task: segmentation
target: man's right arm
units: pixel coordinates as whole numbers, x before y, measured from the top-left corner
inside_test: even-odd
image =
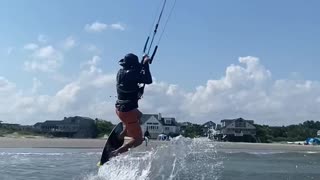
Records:
[[[145,67],[144,66],[144,71],[140,72],[139,77],[138,83],[149,84],[153,83],[152,82],[152,78],[151,73],[149,67],[149,65],[144,65]]]

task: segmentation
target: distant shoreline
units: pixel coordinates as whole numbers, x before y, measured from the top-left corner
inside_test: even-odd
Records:
[[[72,148],[95,149],[101,149],[105,146],[106,139],[79,139],[57,138],[20,138],[0,137],[0,148]],[[259,150],[274,151],[286,151],[290,152],[299,151],[303,151],[320,152],[320,146],[306,145],[287,144],[273,143],[245,143],[241,142],[237,143],[231,142],[214,142],[215,146],[218,151],[241,151],[245,152],[248,150]],[[150,144],[155,143],[159,144],[161,141],[151,140]]]
[[[307,151],[320,153],[320,146],[318,145],[302,145],[294,144],[274,143],[254,143],[234,142],[216,142],[216,146],[218,150],[233,150],[237,151],[250,150],[256,150],[273,151],[277,151],[296,152],[302,152]]]
[[[0,148],[103,148],[105,144],[106,140],[107,139],[79,139],[57,138],[16,138],[4,137],[0,137]]]

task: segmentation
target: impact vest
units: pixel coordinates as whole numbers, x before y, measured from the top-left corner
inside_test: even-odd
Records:
[[[133,109],[138,108],[139,90],[140,89],[138,85],[138,79],[140,72],[138,69],[120,69],[117,75],[117,89],[118,99],[116,104],[116,108],[120,111],[124,112],[129,111]]]
[[[126,69],[120,69],[117,76],[117,89],[118,99],[121,100],[134,100],[132,101],[138,100],[139,89],[138,82],[138,77],[140,73],[138,70],[134,69],[124,70]]]

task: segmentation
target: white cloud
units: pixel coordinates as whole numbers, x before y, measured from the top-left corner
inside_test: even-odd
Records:
[[[89,32],[100,32],[106,30],[107,26],[107,24],[101,23],[97,21],[91,24],[86,24],[85,26],[85,30]]]
[[[44,47],[42,47],[35,50],[34,51],[31,57],[32,59],[33,60],[26,61],[24,64],[26,70],[31,71],[50,72],[54,72],[57,68],[61,66],[63,59],[63,54],[50,45]]]
[[[95,22],[91,24],[86,24],[84,29],[88,32],[101,32],[107,29],[108,28],[116,30],[124,31],[125,29],[125,25],[121,23],[114,23],[109,25],[107,24],[96,21],[97,22]]]
[[[110,26],[112,29],[124,31],[125,29],[125,25],[121,23],[113,23],[115,24],[111,24]]]
[[[88,45],[87,45],[83,48],[87,51],[95,54],[100,54],[101,52],[101,50],[96,46],[92,44]]]
[[[101,69],[97,67],[98,64],[101,60],[102,59],[98,56],[93,56],[91,60],[90,58],[90,60],[86,62],[81,64],[80,67],[85,67],[89,69],[83,71],[83,73],[93,74],[94,73],[101,73],[102,71]]]
[[[41,43],[47,43],[48,41],[48,36],[43,34],[39,34],[41,35],[38,35],[38,41]]]
[[[65,41],[63,43],[63,48],[68,50],[69,49],[73,48],[73,46],[74,48],[76,44],[76,40],[71,36],[70,36],[68,37],[67,37]]]
[[[71,84],[67,84],[62,90],[58,91],[54,97],[51,99],[54,100],[50,102],[48,106],[48,111],[51,112],[56,112],[60,111],[68,106],[72,105],[73,101],[74,103],[76,99],[79,91],[81,89],[77,83],[69,83]]]
[[[143,98],[140,102],[140,110],[145,113],[161,113],[165,116],[171,116],[176,117],[178,121],[189,121],[198,123],[202,123],[211,120],[217,122],[225,118],[233,118],[242,117],[246,119],[252,119],[259,123],[274,125],[285,125],[295,123],[299,123],[306,120],[319,120],[320,114],[320,81],[288,79],[278,79],[274,80],[270,71],[263,66],[257,57],[239,57],[239,64],[236,64],[228,66],[223,77],[219,79],[214,79],[208,80],[206,84],[198,87],[191,91],[186,91],[178,85],[159,81],[155,81],[152,85],[146,85],[145,94]],[[81,115],[85,116],[102,118],[116,122],[118,121],[114,113],[115,93],[115,73],[104,73],[98,66],[102,58],[98,56],[94,56],[83,65],[80,74],[70,82],[67,82],[62,88],[52,95],[45,95],[37,93],[30,95],[24,93],[17,89],[13,83],[4,78],[0,78],[0,119],[13,122],[34,123],[38,121],[43,121],[47,119],[61,119],[65,116]],[[51,50],[47,49],[46,51],[37,54],[41,57],[50,54]],[[38,86],[35,79],[34,87]]]
[[[24,47],[24,49],[29,50],[34,50],[38,49],[39,46],[37,44],[33,43],[28,43],[30,44],[26,44]]]
[[[34,93],[31,94],[17,89],[15,85],[4,78],[0,76],[0,97],[3,101],[0,101],[0,119],[6,122],[14,123],[31,124],[49,119],[61,119],[65,116],[70,116],[79,115],[93,117],[104,118],[110,120],[115,120],[114,111],[114,102],[107,98],[113,92],[115,81],[115,74],[103,74],[98,72],[86,73],[90,71],[90,66],[86,67],[75,80],[66,84],[53,95],[45,95],[39,94],[37,90],[41,83],[38,79],[34,79],[33,84]],[[92,59],[91,63],[95,64],[96,60]]]
[[[7,80],[5,77],[0,76],[0,93],[8,92],[15,88],[15,85]]]
[[[89,60],[87,64],[94,66],[96,66],[98,63],[99,61],[100,63],[101,59],[99,56],[92,56],[94,57],[90,60]]]
[[[146,88],[146,93],[141,105],[150,112],[155,111],[165,112],[171,115],[179,117],[180,120],[192,120],[202,122],[212,120],[218,122],[222,119],[229,118],[243,117],[249,119],[254,119],[259,123],[263,123],[277,125],[295,123],[310,119],[319,120],[320,110],[318,110],[319,104],[316,99],[320,96],[320,83],[313,81],[281,80],[272,81],[271,76],[271,72],[263,67],[258,59],[254,57],[241,57],[238,61],[245,66],[235,65],[231,65],[227,67],[225,76],[217,80],[209,80],[205,86],[200,86],[193,92],[186,93],[179,87],[164,83],[156,83]]]
[[[41,58],[46,58],[50,57],[55,54],[55,50],[56,51],[52,46],[47,46],[45,47],[44,47],[35,52],[35,56]]]

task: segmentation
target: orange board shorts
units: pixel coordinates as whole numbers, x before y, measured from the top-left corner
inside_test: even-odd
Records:
[[[126,112],[124,112],[118,111],[116,108],[116,113],[121,121],[123,122],[126,127],[126,135],[135,139],[143,138],[142,137],[142,132],[139,120],[141,118],[142,114],[138,109],[134,109],[130,111]]]

